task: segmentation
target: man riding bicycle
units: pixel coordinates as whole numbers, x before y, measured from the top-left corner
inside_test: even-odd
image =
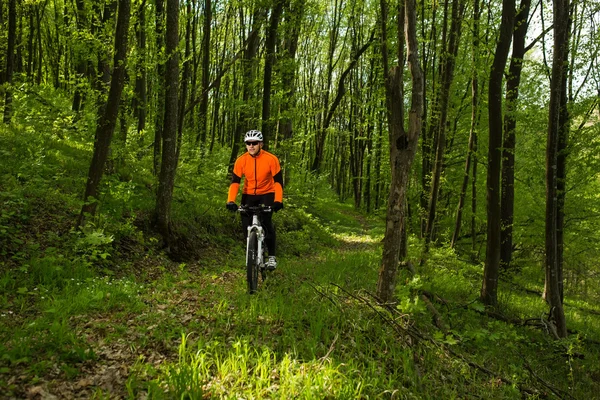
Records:
[[[236,211],[238,207],[235,203],[242,176],[246,176],[242,192],[241,204],[245,206],[257,206],[261,204],[272,207],[273,211],[277,212],[283,208],[283,179],[279,160],[275,155],[262,149],[263,145],[263,134],[257,130],[250,130],[245,135],[244,141],[248,152],[240,156],[235,162],[232,175],[232,179],[229,189],[226,207],[231,211]],[[267,246],[269,256],[265,266],[272,271],[277,267],[276,252],[276,235],[272,220],[272,214],[267,213],[262,216],[262,224],[266,233],[265,241]],[[248,231],[248,227],[251,223],[251,215],[241,214],[242,224],[246,236]]]

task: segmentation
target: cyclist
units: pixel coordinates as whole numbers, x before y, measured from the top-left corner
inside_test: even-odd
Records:
[[[273,212],[277,212],[283,208],[283,179],[279,161],[277,157],[263,149],[263,134],[257,130],[250,130],[245,135],[244,141],[248,152],[240,156],[235,162],[232,175],[232,180],[229,188],[226,208],[231,211],[236,211],[238,207],[235,203],[242,176],[246,176],[242,192],[241,204],[248,206],[257,206],[261,204],[272,207]],[[262,224],[266,234],[265,240],[269,255],[266,265],[267,269],[273,270],[277,267],[276,252],[276,236],[271,213],[263,213]],[[247,236],[247,229],[251,222],[251,215],[241,214],[243,230]]]

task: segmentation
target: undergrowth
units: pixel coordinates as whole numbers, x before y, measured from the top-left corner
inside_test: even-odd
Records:
[[[34,108],[16,100],[16,124],[0,129],[0,398],[18,398],[50,395],[62,398],[282,398],[394,398],[418,399],[485,398],[593,398],[600,388],[600,327],[596,288],[585,296],[570,291],[564,301],[571,334],[567,340],[554,340],[543,323],[548,310],[540,295],[544,280],[535,262],[503,275],[500,287],[500,306],[495,315],[478,303],[483,266],[463,259],[446,246],[434,247],[425,265],[418,267],[416,275],[399,270],[396,305],[379,305],[375,296],[384,227],[381,211],[367,216],[333,196],[322,177],[307,180],[295,175],[286,189],[285,209],[273,218],[277,227],[281,263],[255,296],[246,294],[243,238],[238,217],[225,211],[228,151],[218,148],[212,155],[182,154],[172,209],[174,241],[169,254],[162,248],[152,223],[156,182],[146,144],[133,140],[128,151],[119,153],[118,167],[103,178],[99,212],[82,231],[74,229],[91,154],[93,118],[71,115],[58,95],[48,118],[35,118]],[[410,260],[417,266],[422,246],[418,238],[409,238]]]

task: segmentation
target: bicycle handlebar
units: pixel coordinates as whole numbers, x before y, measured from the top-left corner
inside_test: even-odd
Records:
[[[238,212],[245,213],[269,213],[273,212],[272,207],[272,206],[259,205],[257,206],[250,206],[242,205],[238,208]]]

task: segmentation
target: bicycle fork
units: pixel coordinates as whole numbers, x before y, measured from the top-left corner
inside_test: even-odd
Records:
[[[247,243],[246,264],[247,266],[249,262],[250,242],[249,244],[251,234],[254,230],[257,235],[257,263],[262,270],[264,265],[263,252],[263,246],[265,234],[263,228],[259,223],[257,215],[253,215],[253,220],[251,226],[248,227]]]

